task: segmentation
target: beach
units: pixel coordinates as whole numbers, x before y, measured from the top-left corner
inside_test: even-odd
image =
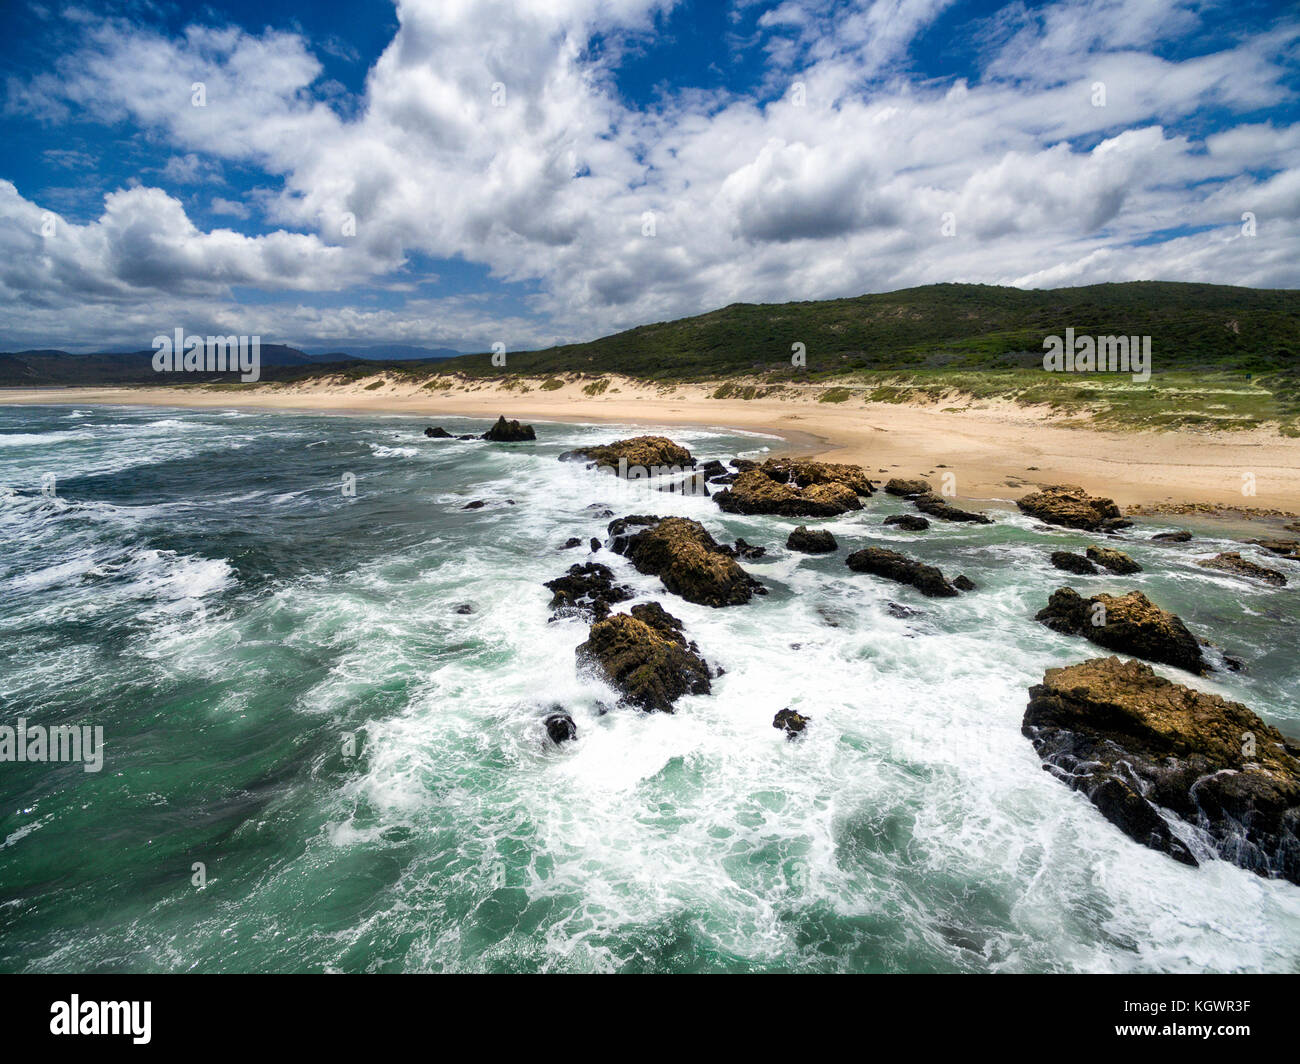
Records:
[[[1109,431],[1054,414],[1049,409],[949,395],[932,404],[823,402],[821,388],[787,389],[780,397],[713,399],[719,383],[661,386],[612,376],[603,394],[585,395],[581,379],[544,391],[540,380],[470,381],[443,391],[380,375],[349,381],[323,380],[289,384],[269,383],[239,388],[153,387],[0,389],[0,404],[116,404],[172,407],[409,414],[435,420],[439,415],[658,426],[710,426],[768,433],[786,440],[783,451],[863,466],[872,477],[903,476],[951,477],[949,495],[979,501],[1014,499],[1042,485],[1068,483],[1114,499],[1121,506],[1176,511],[1182,507],[1211,507],[1268,517],[1300,514],[1300,439],[1285,438],[1270,429],[1165,432]]]

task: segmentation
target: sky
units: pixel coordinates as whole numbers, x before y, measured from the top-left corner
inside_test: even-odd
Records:
[[[1300,4],[1276,0],[1068,0],[999,4],[973,0],[396,0],[58,3],[3,0],[0,16],[0,349],[142,350],[162,332],[242,334],[301,347],[394,343],[475,351],[545,347],[740,303],[838,298],[941,281],[1043,288],[1146,279],[1300,288]]]

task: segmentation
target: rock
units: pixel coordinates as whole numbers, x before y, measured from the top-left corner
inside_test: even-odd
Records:
[[[728,475],[728,470],[720,460],[710,460],[697,467],[700,472],[711,478],[715,476],[724,475]]]
[[[1231,573],[1237,575],[1259,579],[1276,586],[1287,586],[1287,577],[1279,571],[1267,568],[1245,559],[1237,552],[1223,552],[1210,559],[1202,559],[1195,562],[1199,567]]]
[[[892,616],[899,619],[906,619],[918,616],[923,616],[925,611],[909,607],[890,601],[886,607],[888,613]]]
[[[1144,664],[1111,657],[1047,670],[1042,684],[1032,687],[1022,729],[1052,774],[1089,797],[1102,813],[1134,840],[1193,866],[1198,861],[1157,810],[1163,809],[1202,831],[1219,857],[1264,876],[1280,876],[1300,885],[1300,752],[1246,706],[1169,682]]]
[[[912,502],[920,511],[932,517],[955,522],[969,522],[983,524],[991,524],[993,520],[983,514],[962,510],[949,504],[939,495],[930,493],[915,497]]]
[[[792,483],[796,486],[804,488],[815,485],[840,484],[850,489],[857,495],[870,497],[874,491],[874,485],[860,466],[849,464],[826,463],[799,459],[774,459],[767,459],[760,468],[766,475],[780,483]]]
[[[954,587],[961,591],[967,592],[977,590],[977,585],[964,574],[959,574],[952,582]]]
[[[792,740],[804,731],[811,718],[806,717],[790,708],[785,708],[775,714],[773,721],[773,728],[785,731],[787,740]]]
[[[1119,509],[1112,499],[1090,496],[1080,487],[1068,485],[1053,485],[1029,494],[1018,500],[1017,505],[1022,512],[1049,524],[1091,531],[1116,529],[1130,526],[1132,522],[1123,518]]]
[[[596,537],[591,537],[589,541],[589,547],[591,552],[598,552],[602,547],[601,541]]]
[[[686,641],[683,632],[683,622],[669,613],[656,601],[633,606],[629,612],[635,618],[649,625],[668,637],[685,645]]]
[[[939,569],[913,560],[897,552],[883,548],[869,547],[850,554],[846,560],[847,567],[856,572],[864,572],[914,586],[928,597],[952,597],[958,594],[957,589],[947,581]]]
[[[736,557],[740,557],[749,560],[755,560],[766,556],[766,547],[752,545],[742,538],[737,538],[734,545],[734,552]]]
[[[762,470],[754,469],[740,473],[730,486],[714,495],[715,501],[724,512],[742,514],[771,514],[795,517],[835,517],[850,510],[862,509],[862,505],[853,489],[841,483],[815,483],[803,488],[794,483],[776,481]]]
[[[626,614],[615,614],[592,625],[587,641],[576,648],[576,656],[580,666],[593,668],[620,691],[628,702],[648,711],[673,712],[674,703],[685,694],[707,694],[712,690],[708,666],[685,642],[678,632],[672,635],[636,617]]]
[[[481,437],[472,434],[458,435],[455,439],[462,441],[471,441],[480,439]]]
[[[1095,575],[1098,571],[1096,567],[1088,558],[1078,554],[1062,550],[1052,552],[1050,556],[1051,564],[1058,569],[1080,575]]]
[[[459,615],[469,615],[474,613],[476,608],[471,604],[463,603],[456,606],[454,612]]]
[[[441,427],[427,427],[424,431],[424,435],[429,438],[446,439],[452,439],[454,436]]]
[[[480,438],[495,442],[515,442],[532,441],[536,439],[535,432],[532,426],[521,425],[519,421],[515,420],[507,422],[503,414],[496,423]]]
[[[1100,594],[1085,600],[1072,589],[1064,587],[1052,593],[1047,606],[1036,615],[1036,620],[1057,632],[1070,635],[1080,635],[1107,649],[1184,669],[1198,675],[1206,671],[1200,645],[1179,617],[1153,604],[1140,592],[1134,591],[1122,596]]]
[[[1290,560],[1300,561],[1300,541],[1272,538],[1252,540],[1248,542],[1269,552],[1286,558]]]
[[[789,550],[812,554],[821,553],[830,553],[838,550],[838,545],[832,533],[826,530],[811,530],[801,524],[789,534],[786,545]]]
[[[743,472],[759,468],[759,463],[753,460],[737,458],[730,461],[730,466],[738,472]]]
[[[607,468],[626,478],[629,469],[635,467],[649,471],[693,468],[695,463],[690,451],[661,436],[640,436],[602,445],[579,448],[560,454],[560,460],[588,460],[603,469]]]
[[[1089,546],[1086,550],[1087,557],[1110,572],[1119,575],[1126,575],[1142,571],[1142,567],[1123,552],[1115,549],[1095,546]]]
[[[887,494],[906,497],[928,494],[932,491],[930,484],[925,479],[891,478],[884,488]]]
[[[895,526],[908,531],[924,531],[930,527],[930,523],[926,518],[910,514],[897,514],[886,518],[882,524],[889,526]]]
[[[1183,530],[1173,532],[1156,534],[1151,537],[1153,541],[1181,543],[1189,542],[1192,538],[1192,534],[1189,531]]]
[[[690,519],[670,517],[661,519],[656,518],[641,531],[625,536],[616,536],[612,548],[627,557],[640,572],[658,576],[668,590],[691,602],[716,607],[744,604],[757,592],[761,592],[761,586],[740,567],[699,523]],[[627,523],[643,521],[642,515],[622,519]],[[611,533],[619,522],[611,523]]]
[[[476,510],[482,508],[487,504],[482,500],[475,500],[465,505],[462,509],[465,510]]]
[[[545,583],[545,587],[554,592],[549,607],[556,612],[554,616],[563,616],[567,614],[589,615],[598,620],[608,616],[612,605],[633,598],[633,591],[624,585],[616,584],[613,571],[601,563],[590,562],[571,566],[565,575]]]
[[[570,740],[576,739],[577,735],[576,724],[568,714],[560,713],[554,713],[545,718],[544,725],[551,740],[557,745]]]
[[[570,537],[560,549],[563,550],[572,549],[581,545],[581,539],[576,537]]]

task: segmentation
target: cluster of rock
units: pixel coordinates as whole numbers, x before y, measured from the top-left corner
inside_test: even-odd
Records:
[[[872,483],[858,466],[789,459],[769,459],[762,464],[733,462],[739,471],[725,489],[713,496],[722,511],[738,514],[801,517],[831,517],[863,508],[859,496],[869,497],[875,491]]]
[[[611,549],[629,559],[639,572],[659,576],[666,589],[691,602],[716,607],[745,604],[756,594],[766,590],[735,561],[735,549],[720,545],[699,522],[686,518],[637,515],[610,523]],[[639,526],[639,531],[628,530]]]
[[[576,448],[562,453],[559,457],[561,461],[586,461],[592,466],[611,469],[623,475],[632,467],[647,470],[672,468],[681,469],[694,468],[696,463],[689,450],[662,436],[640,436],[603,445]]]
[[[517,420],[508,421],[502,414],[496,423],[480,436],[469,434],[455,436],[440,426],[425,427],[424,434],[429,439],[456,439],[464,441],[480,439],[495,442],[523,442],[536,440],[535,429],[530,425],[523,425]]]
[[[1192,866],[1199,863],[1191,845],[1171,829],[1171,819],[1200,829],[1215,855],[1264,876],[1280,876],[1300,885],[1300,752],[1244,705],[1174,683],[1155,674],[1149,665],[1110,657],[1047,670],[1042,683],[1031,688],[1022,727],[1048,771],[1089,798],[1102,814],[1132,839]]]
[[[580,666],[593,669],[615,687],[629,703],[647,711],[673,712],[675,701],[687,694],[703,695],[711,692],[711,672],[693,642],[688,642],[682,631],[682,622],[653,602],[632,607],[630,614],[615,614],[593,624],[586,641],[577,647],[576,656]]]
[[[1133,522],[1123,517],[1118,507],[1112,499],[1091,496],[1080,487],[1067,485],[1053,485],[1018,499],[1017,506],[1022,512],[1050,524],[1088,531],[1113,531],[1131,526]]]
[[[1100,594],[1085,598],[1071,588],[1061,587],[1051,595],[1047,606],[1036,615],[1036,620],[1060,634],[1083,637],[1105,649],[1184,669],[1196,675],[1206,671],[1200,643],[1178,616],[1159,607],[1138,590],[1119,596]]]
[[[1086,556],[1066,551],[1054,551],[1050,556],[1051,563],[1055,568],[1081,575],[1095,575],[1099,567],[1117,575],[1126,575],[1142,571],[1142,567],[1124,552],[1111,548],[1089,546],[1086,550]]]

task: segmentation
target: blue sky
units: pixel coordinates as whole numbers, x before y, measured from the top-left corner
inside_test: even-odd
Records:
[[[673,3],[669,0],[355,0],[345,3],[11,3],[0,9],[4,157],[0,159],[0,349],[144,347],[160,331],[244,332],[304,347],[394,342],[475,350],[543,346],[707,310],[727,303],[832,298],[943,280],[1044,287],[1151,278],[1288,288],[1300,281],[1300,19],[1291,3],[1153,0],[1080,0],[1010,4],[929,0]]]

